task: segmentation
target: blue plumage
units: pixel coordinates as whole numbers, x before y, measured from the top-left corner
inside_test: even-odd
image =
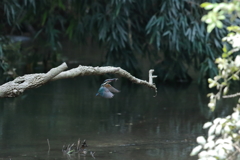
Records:
[[[112,78],[114,79],[106,79],[99,89],[97,94],[95,95],[97,96],[99,95],[105,98],[111,98],[115,95],[112,93],[116,93],[120,92],[120,91],[116,89],[109,84],[110,82],[118,80],[117,78]]]

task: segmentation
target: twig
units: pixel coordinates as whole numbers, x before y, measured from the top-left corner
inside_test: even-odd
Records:
[[[239,154],[240,152],[240,148],[235,144],[232,145],[238,150]]]
[[[79,137],[77,145],[77,151],[81,150],[80,149],[80,146],[81,142]]]
[[[239,92],[234,94],[228,95],[223,96],[223,98],[231,98],[235,97],[240,96],[240,93]]]

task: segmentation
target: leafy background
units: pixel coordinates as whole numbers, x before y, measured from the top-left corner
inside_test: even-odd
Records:
[[[201,17],[206,13],[200,6],[203,0],[192,1],[186,0],[179,1],[175,0],[143,0],[139,1],[133,0],[103,0],[99,1],[93,0],[51,0],[53,1],[43,0],[39,1],[33,0],[4,0],[0,2],[1,17],[0,32],[1,39],[0,48],[0,58],[1,74],[4,80],[8,80],[15,76],[16,61],[24,63],[28,73],[46,71],[63,60],[61,56],[62,49],[61,40],[63,37],[75,43],[84,45],[91,41],[95,42],[106,51],[105,63],[99,65],[104,65],[119,66],[137,76],[141,76],[139,57],[143,57],[154,68],[159,81],[176,82],[190,82],[192,78],[189,74],[189,69],[194,68],[196,72],[200,73],[198,78],[199,82],[205,82],[205,78],[209,76],[212,77],[217,74],[217,68],[214,62],[221,52],[222,44],[221,40],[226,34],[226,30],[220,29],[214,29],[212,33],[208,34],[206,29],[206,25],[201,21]],[[230,20],[226,18],[223,25],[230,23]],[[36,67],[40,62],[43,68]],[[28,46],[22,43],[28,41]],[[20,40],[16,39],[16,36],[20,36]],[[213,0],[209,2],[218,2],[217,0]]]

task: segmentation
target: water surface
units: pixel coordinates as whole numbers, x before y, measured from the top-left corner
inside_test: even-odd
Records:
[[[206,97],[206,92],[200,90],[196,84],[187,85],[183,86],[179,85],[174,86],[158,85],[158,95],[154,98],[154,91],[145,86],[130,84],[123,84],[121,79],[113,85],[122,92],[115,95],[113,99],[106,99],[94,96],[103,80],[96,76],[89,76],[51,82],[39,88],[26,91],[23,96],[17,98],[5,99],[0,99],[0,159],[24,160],[33,159],[94,159],[89,153],[85,156],[76,154],[70,155],[63,154],[61,150],[64,144],[76,143],[78,138],[87,140],[88,150],[95,152],[95,159],[122,160],[145,160],[166,159],[191,160],[196,159],[196,157],[189,157],[192,148],[196,145],[195,140],[197,136],[204,134],[201,128],[203,123],[206,122],[210,115],[207,108],[208,99]],[[47,139],[49,139],[51,149],[48,151]]]

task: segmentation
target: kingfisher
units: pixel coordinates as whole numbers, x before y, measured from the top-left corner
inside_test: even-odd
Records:
[[[110,83],[114,81],[117,81],[118,79],[119,78],[115,78],[111,79],[106,79],[103,83],[99,89],[97,94],[95,95],[97,96],[99,95],[105,98],[113,98],[114,94],[112,93],[116,93],[120,92],[120,91],[116,89],[109,84]]]

